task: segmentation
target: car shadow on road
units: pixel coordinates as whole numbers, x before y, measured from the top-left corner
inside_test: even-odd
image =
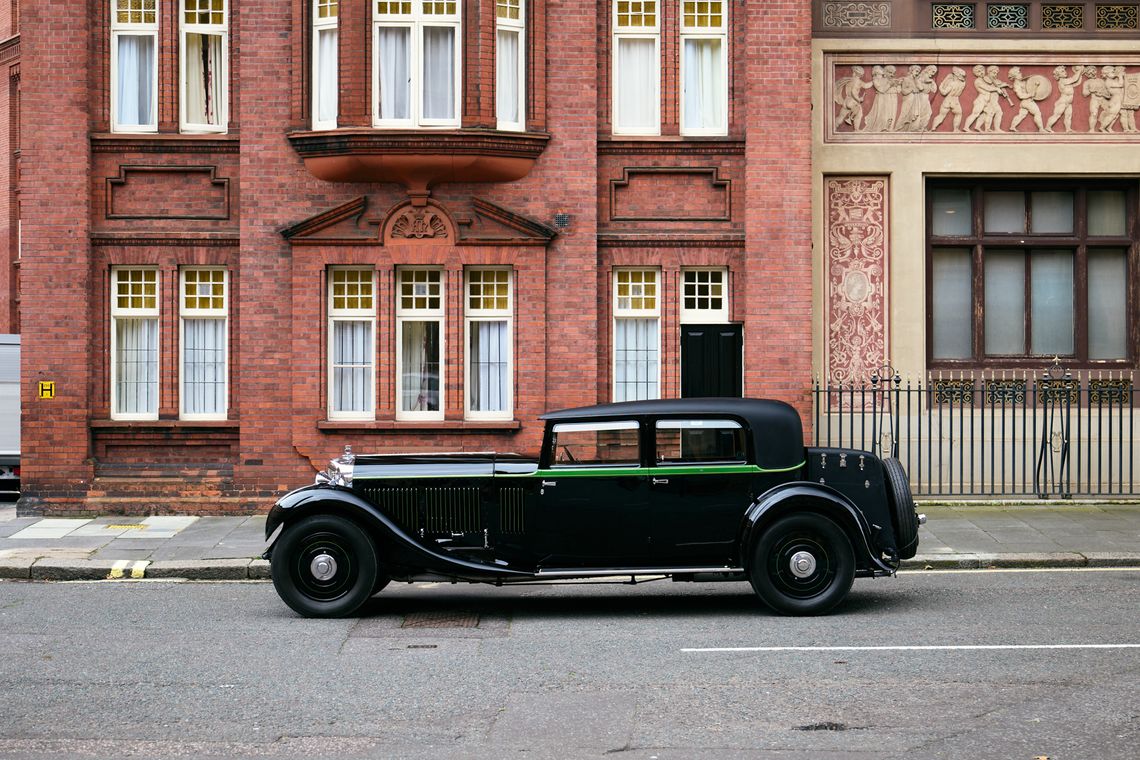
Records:
[[[505,617],[515,620],[594,619],[600,618],[625,619],[678,616],[782,617],[765,606],[746,584],[734,584],[733,588],[717,589],[707,593],[681,592],[664,584],[652,590],[639,589],[633,593],[623,594],[608,586],[605,590],[576,587],[569,593],[556,593],[549,588],[519,587],[507,589],[398,587],[398,592],[385,591],[370,599],[357,613],[361,618],[464,612],[486,617]],[[829,614],[835,615],[876,617],[886,614],[910,614],[935,604],[926,595],[886,593],[868,589],[864,591],[853,590],[845,600]]]

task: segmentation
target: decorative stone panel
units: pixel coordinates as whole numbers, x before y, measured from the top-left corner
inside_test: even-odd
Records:
[[[842,2],[823,2],[822,24],[825,28],[834,29],[890,29],[892,22],[890,2],[859,2],[846,1]]]
[[[888,269],[889,251],[888,218],[889,187],[887,177],[830,177],[825,180],[825,217],[826,221],[825,256],[826,269],[828,366],[827,381],[833,385],[867,382],[874,372],[888,362]]]

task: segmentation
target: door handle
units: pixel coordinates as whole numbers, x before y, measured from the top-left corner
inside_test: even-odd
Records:
[[[664,485],[669,483],[669,480],[666,478],[658,478],[654,477],[652,480],[652,485]]]
[[[540,483],[542,487],[552,487],[557,485],[556,481],[548,481],[544,480]]]

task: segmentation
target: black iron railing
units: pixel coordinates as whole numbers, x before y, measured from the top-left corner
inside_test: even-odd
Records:
[[[933,374],[920,380],[904,379],[888,368],[858,385],[814,385],[814,438],[816,445],[858,448],[899,458],[910,475],[912,490],[919,496],[1026,496],[1070,498],[1080,496],[1132,496],[1138,493],[1134,477],[1140,453],[1135,441],[1136,397],[1132,373],[1067,372],[1055,366],[1044,373]]]

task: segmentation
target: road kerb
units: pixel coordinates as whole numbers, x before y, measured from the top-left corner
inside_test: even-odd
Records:
[[[177,560],[156,561],[146,568],[146,578],[179,578],[191,580],[246,580],[249,576],[249,567],[251,559]]]

